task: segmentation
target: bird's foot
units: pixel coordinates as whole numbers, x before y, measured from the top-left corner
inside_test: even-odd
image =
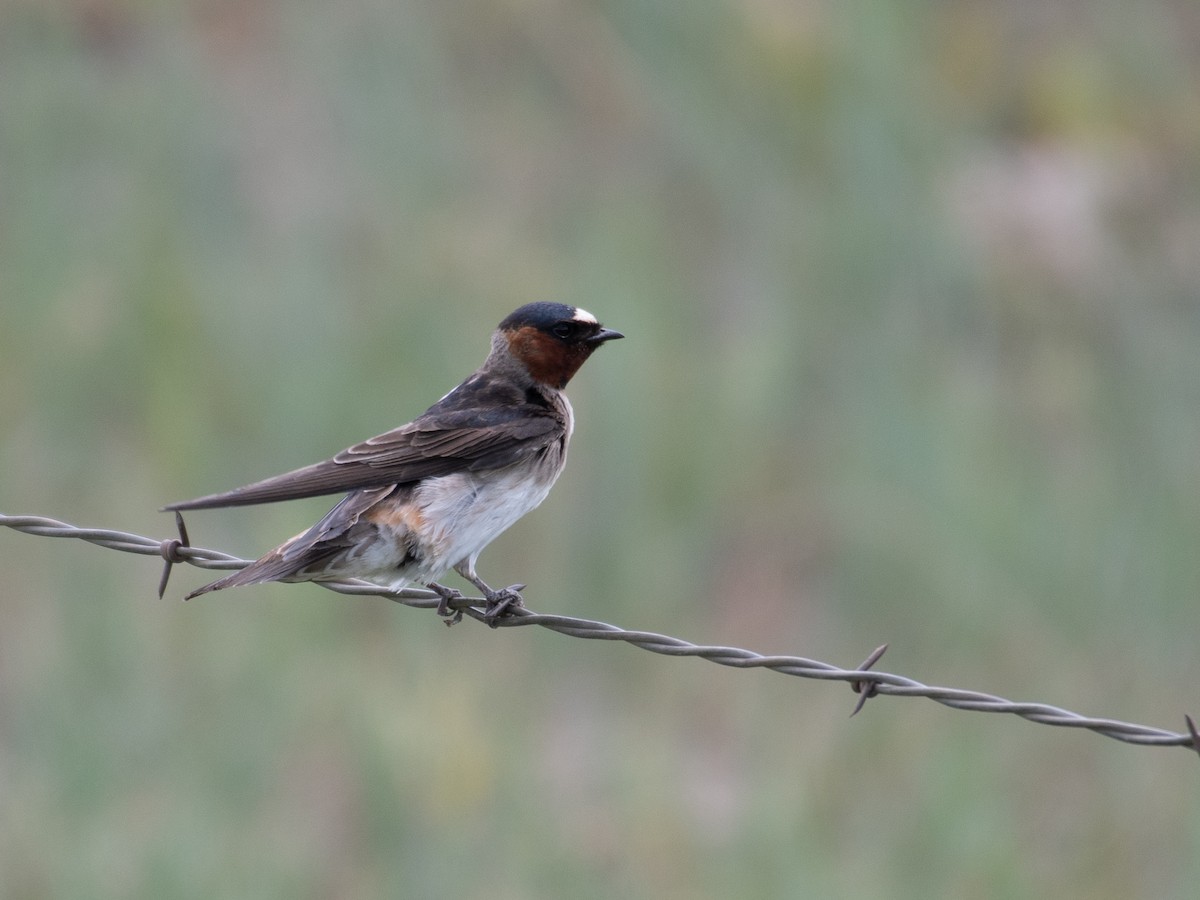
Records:
[[[523,599],[520,592],[526,588],[526,584],[515,584],[497,591],[489,590],[485,591],[485,599],[487,606],[484,616],[484,621],[494,628],[498,626],[498,619],[507,614],[512,610],[523,605]]]
[[[462,621],[463,616],[463,608],[452,609],[449,603],[465,599],[464,595],[456,589],[447,587],[440,584],[431,582],[425,586],[437,594],[440,599],[437,608],[437,614],[446,620],[445,625],[450,626]]]

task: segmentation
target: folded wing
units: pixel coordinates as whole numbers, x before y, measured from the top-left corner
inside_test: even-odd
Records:
[[[164,510],[186,510],[267,503],[396,484],[403,484],[462,471],[478,471],[505,467],[540,452],[564,436],[566,424],[562,412],[551,405],[533,402],[515,389],[498,404],[499,385],[473,380],[466,382],[413,422],[348,448],[331,459],[228,491],[165,506]]]

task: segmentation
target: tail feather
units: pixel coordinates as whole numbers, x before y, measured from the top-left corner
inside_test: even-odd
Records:
[[[397,490],[396,484],[354,491],[337,504],[317,524],[290,539],[244,568],[201,587],[184,597],[190,599],[211,592],[232,587],[279,581],[302,581],[320,577],[336,558],[352,550],[364,536],[364,532],[376,530],[374,523],[360,523],[360,518],[377,503]]]
[[[306,559],[287,561],[275,550],[241,570],[232,573],[197,589],[185,596],[185,601],[210,592],[235,587],[283,580],[297,574],[309,564],[310,560]]]

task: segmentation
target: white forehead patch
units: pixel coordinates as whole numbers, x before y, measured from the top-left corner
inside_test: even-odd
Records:
[[[581,308],[576,308],[573,320],[580,322],[592,324],[598,324],[598,321],[593,314]]]

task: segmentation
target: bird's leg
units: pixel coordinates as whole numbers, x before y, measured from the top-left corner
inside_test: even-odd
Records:
[[[497,620],[510,610],[523,605],[523,599],[520,593],[527,586],[524,584],[516,584],[496,591],[490,590],[484,584],[485,598],[488,604],[484,619],[493,627],[497,627]]]
[[[446,625],[450,626],[462,620],[463,614],[462,608],[452,610],[449,604],[454,601],[465,599],[463,594],[459,591],[431,581],[426,586],[437,594],[440,599],[437,608],[437,614],[446,619]]]
[[[498,619],[510,609],[524,605],[520,592],[525,589],[526,584],[517,584],[498,590],[493,589],[479,578],[468,560],[453,567],[459,574],[482,592],[487,605],[484,618],[492,627],[496,627]]]

